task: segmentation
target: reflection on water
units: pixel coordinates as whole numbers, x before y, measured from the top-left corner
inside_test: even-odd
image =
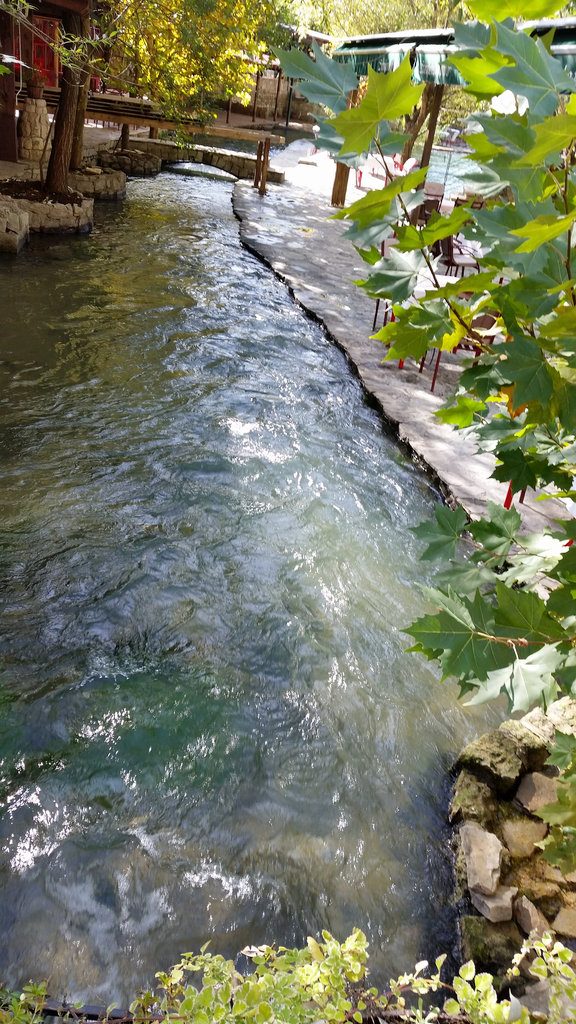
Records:
[[[326,927],[343,939],[355,923],[369,933],[377,976],[400,971],[427,949],[435,954],[453,940],[443,881],[445,766],[483,720],[454,706],[454,693],[405,648],[401,627],[420,610],[418,544],[409,528],[432,513],[433,494],[386,436],[339,353],[294,306],[283,287],[239,245],[227,184],[168,175],[132,184],[125,206],[105,209],[91,238],[47,240],[0,264],[1,339],[1,488],[3,620],[0,688],[1,884],[0,971],[10,985],[47,975],[54,995],[125,1002],[179,955],[213,938],[213,949],[233,955],[247,942],[295,943]]]

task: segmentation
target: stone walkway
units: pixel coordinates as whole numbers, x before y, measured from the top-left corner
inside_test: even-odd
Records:
[[[365,275],[367,268],[345,237],[345,222],[330,219],[335,211],[329,204],[335,164],[322,152],[290,164],[289,156],[278,158],[286,173],[286,185],[269,185],[263,198],[247,182],[235,185],[233,202],[244,244],[267,263],[287,285],[298,304],[325,327],[329,336],[345,353],[367,392],[376,399],[383,416],[419,463],[429,472],[449,504],[460,503],[473,518],[484,514],[486,499],[502,504],[508,487],[489,478],[495,462],[490,455],[477,453],[473,442],[460,432],[440,423],[433,415],[455,387],[460,368],[460,359],[451,353],[443,354],[434,394],[430,392],[432,366],[426,366],[422,374],[410,359],[401,370],[396,362],[382,363],[385,353],[382,343],[371,339],[375,303],[352,282]],[[522,515],[525,530],[538,530],[554,519],[567,517],[567,507],[559,500],[536,501],[529,491],[524,504],[514,503]],[[347,203],[365,194],[356,189],[351,173]]]

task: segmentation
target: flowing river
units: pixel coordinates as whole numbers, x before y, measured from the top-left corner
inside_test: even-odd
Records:
[[[446,768],[459,748],[486,725],[486,715],[457,706],[453,689],[416,655],[404,653],[410,639],[400,630],[425,607],[416,585],[429,571],[410,527],[431,516],[436,495],[387,434],[340,353],[292,302],[284,286],[240,245],[228,183],[165,173],[156,179],[131,183],[126,203],[100,208],[92,236],[38,240],[25,252],[0,261],[2,619],[0,694],[0,976],[11,986],[48,977],[53,996],[126,1003],[183,953],[212,939],[212,950],[234,956],[247,942],[301,943],[326,927],[342,940],[356,924],[370,936],[374,980],[383,983],[421,957],[451,949],[455,935],[449,895]]]

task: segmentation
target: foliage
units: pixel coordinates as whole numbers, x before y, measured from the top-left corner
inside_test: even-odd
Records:
[[[275,1024],[314,1024],[318,1021],[340,1024],[378,1016],[404,1020],[409,1024],[433,1024],[437,1019],[467,1021],[471,1024],[506,1024],[511,1021],[529,1024],[530,1015],[521,998],[499,999],[491,973],[477,973],[473,961],[463,964],[450,984],[441,977],[445,956],[438,957],[430,977],[425,974],[429,964],[423,960],[411,971],[390,982],[388,992],[380,993],[374,988],[366,988],[367,944],[365,935],[358,928],[341,944],[325,931],[320,942],[310,936],[304,949],[276,948],[266,945],[241,950],[254,966],[243,975],[232,961],[204,949],[198,954],[187,953],[170,971],[157,973],[158,990],[144,992],[131,1004],[130,1013],[141,1023],[180,1021],[184,1024]],[[526,940],[513,961],[508,974],[510,982],[525,972],[549,984],[548,1024],[560,1024],[576,1020],[576,975],[571,965],[572,952],[547,934],[540,939]],[[28,984],[20,994],[0,989],[0,1024],[39,1024],[47,995],[46,984]],[[108,1024],[113,1006],[102,1013],[103,1024]],[[82,1020],[81,1007],[75,1006],[74,1018]]]
[[[576,84],[549,52],[550,38],[540,39],[514,27],[512,17],[553,15],[559,4],[553,0],[520,1],[470,0],[473,11],[491,23],[472,22],[455,26],[456,41],[464,52],[453,59],[469,83],[466,90],[480,102],[507,90],[527,102],[506,116],[492,109],[475,116],[479,129],[470,139],[473,159],[480,167],[473,185],[487,199],[479,210],[469,200],[447,217],[434,213],[423,228],[409,215],[423,196],[417,192],[424,175],[413,174],[368,194],[339,214],[368,268],[361,286],[369,295],[393,301],[394,318],[376,336],[389,346],[387,359],[419,359],[431,348],[449,350],[464,342],[476,357],[461,375],[458,392],[439,414],[441,420],[474,433],[479,449],[493,451],[497,463],[493,475],[517,493],[526,487],[551,488],[562,496],[575,497],[576,462],[576,270],[574,264],[576,208]],[[434,609],[407,628],[416,642],[412,649],[440,662],[443,677],[455,676],[470,704],[505,695],[512,712],[547,704],[560,695],[576,695],[576,528],[576,521],[565,521],[538,534],[523,535],[519,513],[489,503],[486,516],[470,524],[461,510],[438,509],[435,524],[416,529],[428,543],[424,558],[440,558],[445,564],[428,596]],[[409,114],[419,95],[404,67],[387,75],[371,74],[369,91],[357,107],[342,114],[341,100],[327,126],[338,134],[346,160],[372,146],[382,157],[386,151],[386,115]],[[552,828],[544,855],[557,864],[576,860],[576,761],[573,757],[564,772],[558,808],[545,816]],[[438,241],[459,231],[476,244],[481,270],[462,281],[439,281]],[[394,232],[398,240],[389,257],[379,258],[379,244]],[[428,286],[424,300],[411,299],[417,281]],[[298,87],[306,94],[310,73]]]
[[[255,60],[264,52],[259,33],[268,26],[273,17],[274,7],[270,0],[171,0],[170,4],[160,5],[152,0],[141,0],[128,4],[114,0],[102,16],[101,73],[106,81],[136,95],[145,95],[159,103],[167,113],[205,113],[211,96],[229,97],[248,92],[251,75],[256,69]]]

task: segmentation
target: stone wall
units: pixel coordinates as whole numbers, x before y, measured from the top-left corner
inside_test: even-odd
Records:
[[[68,182],[70,187],[85,196],[98,199],[121,200],[126,197],[126,174],[119,170],[104,170],[100,167],[85,167],[79,170],[69,173]]]
[[[49,201],[36,202],[20,198],[8,197],[2,197],[2,206],[6,205],[12,212],[27,215],[30,232],[53,234],[60,233],[82,233],[89,232],[93,225],[93,200],[85,199],[80,203],[61,204]]]
[[[28,213],[18,208],[10,199],[0,196],[0,252],[6,252],[16,254],[28,240],[29,234],[29,218]]]
[[[155,152],[146,146],[146,140],[140,140],[127,149],[117,150],[111,150],[103,149],[98,152],[98,162],[105,171],[120,171],[125,175],[140,177],[148,177],[157,175],[162,169],[162,158]]]
[[[47,162],[50,153],[51,140],[45,148],[50,129],[50,124],[45,100],[26,97],[24,107],[20,114],[18,125],[19,147],[19,158],[28,161],[39,162],[43,156]]]
[[[181,146],[173,142],[162,140],[145,140],[140,137],[135,141],[130,143],[130,149],[137,149],[147,153],[152,153],[157,155],[163,163],[172,163],[186,161],[206,164],[224,170],[238,178],[250,180],[254,177],[256,158],[253,154],[221,149],[216,146],[212,147],[200,145]],[[284,179],[284,172],[272,170],[269,166],[267,177],[269,181],[275,183],[282,183]]]
[[[537,708],[521,719],[504,722],[499,728],[468,745],[461,753],[456,764],[458,772],[450,809],[450,820],[456,828],[456,894],[462,914],[460,920],[464,959],[474,959],[478,967],[496,973],[509,966],[511,958],[529,934],[542,935],[544,931],[554,932],[567,946],[576,947],[576,872],[565,874],[545,861],[537,844],[547,836],[547,826],[535,813],[556,798],[557,770],[544,765],[555,742],[556,730],[576,736],[576,703],[566,697],[551,705],[546,714]]]

